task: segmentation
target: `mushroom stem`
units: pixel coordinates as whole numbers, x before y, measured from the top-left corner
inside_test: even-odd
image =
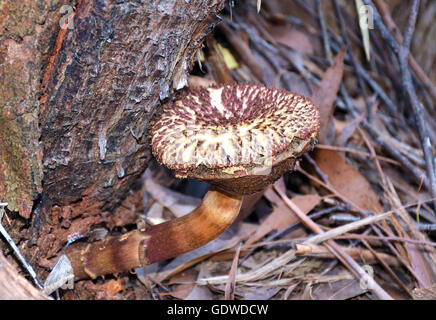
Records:
[[[136,230],[120,236],[108,238],[94,243],[79,243],[68,248],[66,253],[72,265],[75,279],[93,278],[102,275],[126,271],[153,263],[165,260],[195,249],[204,245],[217,237],[229,227],[238,215],[242,201],[242,196],[230,195],[213,189],[208,191],[200,205],[190,213],[182,217],[153,226],[144,230]]]

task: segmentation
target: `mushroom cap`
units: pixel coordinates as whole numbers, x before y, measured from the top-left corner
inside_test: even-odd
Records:
[[[286,171],[293,168],[297,159],[315,144],[319,129],[319,109],[308,99],[301,95],[278,89],[272,89],[264,86],[252,84],[230,84],[205,88],[191,89],[173,103],[166,104],[161,112],[157,115],[151,128],[151,145],[154,156],[160,163],[175,171],[176,176],[182,178],[190,177],[208,181],[232,193],[247,194],[259,191],[277,179]],[[236,178],[239,186],[234,188]]]

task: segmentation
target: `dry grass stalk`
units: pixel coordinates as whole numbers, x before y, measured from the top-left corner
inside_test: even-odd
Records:
[[[275,259],[270,263],[258,269],[242,274],[236,276],[236,282],[248,282],[260,279],[265,276],[270,276],[272,272],[282,267],[296,258],[296,251],[292,249]],[[309,239],[302,244],[313,244],[328,240],[336,236],[347,232],[355,228],[359,228],[370,223],[386,218],[391,212],[371,217],[352,223],[353,226],[350,230],[350,227],[344,226],[334,229],[326,233],[326,237],[324,233]],[[204,279],[200,279],[196,282],[201,284],[214,283],[212,284],[224,283],[229,279],[226,275],[221,277],[213,277]],[[291,204],[291,209],[295,212],[299,212],[299,208],[292,205],[290,200],[279,191],[275,189],[282,197],[282,198],[287,204]],[[334,230],[340,229],[339,233]],[[371,279],[367,281],[371,284]],[[379,295],[383,297],[383,294]],[[386,295],[385,298],[389,298]]]
[[[328,258],[334,258],[335,256],[326,248],[322,246],[311,244],[296,244],[296,254],[298,255],[315,257]],[[341,247],[344,252],[351,256],[354,260],[359,260],[365,263],[373,263],[377,261],[377,257],[370,250],[366,250],[361,248],[355,248]],[[380,258],[389,265],[395,266],[399,266],[399,261],[392,256],[384,253],[376,253]]]

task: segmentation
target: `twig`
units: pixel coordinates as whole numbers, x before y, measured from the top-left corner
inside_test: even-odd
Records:
[[[405,34],[403,42],[398,53],[403,84],[406,89],[415,117],[419,137],[424,154],[424,158],[426,163],[426,169],[431,191],[433,197],[436,197],[436,182],[435,161],[432,148],[426,126],[424,115],[423,106],[419,101],[413,85],[408,64],[408,60],[410,49],[410,44],[413,33],[419,6],[419,0],[415,0],[412,5],[411,11],[407,28]],[[436,200],[433,204],[436,211]]]
[[[403,39],[402,35],[398,32],[398,28],[395,23],[385,5],[382,0],[374,0],[376,6],[384,22],[392,33],[394,37],[398,43],[402,43]],[[416,61],[412,55],[409,55],[408,60],[410,66],[424,86],[428,90],[432,97],[436,100],[436,87],[427,75]]]
[[[354,61],[354,66],[356,71],[367,83],[371,88],[380,98],[386,106],[388,112],[391,116],[395,115],[396,111],[396,106],[395,104],[378,84],[371,77],[363,67],[356,61]],[[340,52],[338,51],[342,49],[339,45],[332,43],[332,47],[335,52]],[[350,62],[350,58],[348,52],[345,58],[345,62]]]
[[[326,184],[319,179],[311,175],[302,169],[297,167],[297,170],[305,175],[319,184],[323,187],[330,191],[339,199],[340,199],[347,204],[353,207],[359,213],[366,217],[368,216],[368,212],[360,208],[348,199],[339,193],[331,186]],[[392,244],[386,241],[385,243],[392,252],[403,264],[416,279],[419,279],[419,277],[414,271],[411,267],[409,263],[402,257]],[[380,229],[390,236],[392,236],[391,231],[381,227],[372,226],[373,230],[380,236],[382,236]],[[431,199],[432,201],[435,199]]]
[[[372,121],[372,109],[370,104],[368,98],[364,84],[360,73],[358,72],[356,64],[356,60],[352,52],[350,43],[346,34],[345,26],[339,5],[338,6],[337,0],[332,0],[333,4],[338,20],[342,36],[347,48],[348,55],[351,63],[356,72],[356,75],[358,82],[359,87],[362,93],[363,98],[367,109],[367,118],[369,123],[373,122]]]
[[[381,287],[375,282],[373,278],[369,275],[347,254],[332,240],[326,240],[325,244],[339,259],[345,265],[350,268],[350,272],[351,270],[357,278],[366,283],[369,290],[376,296],[380,299],[387,300],[392,300],[392,297]],[[320,227],[316,224],[308,217],[281,191],[273,186],[274,190],[278,193],[289,207],[290,207],[303,223],[313,231],[319,234],[319,238],[322,239],[324,233]]]
[[[339,152],[343,152],[352,153],[360,155],[367,157],[371,157],[373,156],[369,153],[351,148],[349,147],[345,147],[333,146],[321,144],[318,144],[314,147],[317,149],[331,150]],[[378,160],[386,162],[392,164],[396,166],[401,166],[401,163],[395,160],[383,156],[375,155]]]
[[[266,238],[263,242],[269,242],[285,234],[292,229],[297,226],[301,223],[300,221],[296,221],[279,231],[274,233]],[[315,219],[330,213],[339,211],[342,208],[335,206],[307,215],[312,219]],[[250,244],[250,250],[245,254],[243,258],[239,260],[239,265],[241,266],[245,260],[260,246],[251,246]]]
[[[340,235],[348,232],[352,230],[361,228],[363,226],[368,225],[387,218],[387,217],[393,213],[393,210],[382,214],[379,214],[355,221],[339,227],[332,229],[329,231],[321,233],[307,240],[306,243],[319,243],[327,240],[332,239]]]
[[[351,59],[348,51],[344,61],[352,64],[358,76],[359,74],[367,83],[371,88],[380,98],[385,104],[390,115],[395,115],[396,108],[395,104],[383,90],[371,77],[359,63],[354,59],[354,63],[349,59]],[[327,30],[330,35],[333,41],[329,41],[329,37],[325,38],[323,34],[323,41],[326,41],[329,45],[335,52],[339,52],[343,46],[344,42],[343,38],[339,36],[334,34],[328,27]],[[310,15],[315,19],[316,15],[313,11],[302,2],[301,1],[297,1],[301,8],[302,8]],[[348,96],[345,92],[345,87],[341,84],[340,92],[343,98],[347,100]],[[378,60],[382,61],[384,60],[376,56]],[[344,104],[349,105],[349,102]],[[397,79],[393,79],[394,81]]]
[[[234,300],[235,290],[235,286],[236,274],[238,265],[238,261],[241,248],[241,244],[239,244],[237,249],[236,250],[235,256],[229,273],[228,281],[225,288],[225,299],[228,300]]]
[[[426,245],[436,247],[436,243],[434,242],[417,240],[413,239],[409,239],[395,236],[376,236],[372,235],[350,234],[344,234],[346,235],[341,235],[336,237],[335,239],[360,239],[360,238],[369,240],[388,241],[397,242],[395,241],[410,243],[420,245]]]
[[[306,154],[303,155],[303,158],[311,164],[315,171],[318,175],[323,181],[324,183],[328,185],[332,188],[334,188],[329,181],[328,176],[322,172],[322,171],[318,166],[316,162],[310,155],[306,153]]]
[[[325,21],[323,16],[322,7],[320,0],[316,0],[316,2],[315,2],[317,10],[319,22],[321,29],[321,31],[323,42],[324,47],[325,55],[330,65],[333,63],[333,57],[330,46],[330,41],[329,41],[327,29]]]
[[[412,174],[415,179],[415,181],[419,184],[423,183],[428,189],[430,186],[428,179],[423,172],[410,162],[408,158],[403,155],[403,154],[393,147],[388,143],[378,134],[378,130],[374,127],[366,122],[362,120],[361,124],[364,129],[369,133],[374,140],[394,157],[398,161],[402,164],[404,168],[408,170]]]
[[[291,249],[280,255],[269,263],[268,263],[257,269],[241,274],[236,274],[236,281],[245,283],[249,281],[254,281],[268,277],[275,271],[283,267],[288,264],[296,258],[295,249]],[[228,279],[227,275],[222,276],[218,276],[207,278],[199,279],[195,282],[201,285],[214,284],[218,284],[227,283]],[[384,240],[390,244],[389,241],[395,241],[398,239],[398,241],[408,241],[401,238],[396,237],[385,237],[382,235],[376,239]],[[352,235],[344,235],[342,236],[338,236],[338,238],[345,238],[349,236],[352,237]],[[306,243],[303,240],[302,244]],[[404,263],[404,260],[399,260]],[[357,235],[358,237],[363,235]],[[368,235],[363,237],[369,237]],[[297,265],[300,262],[296,262]],[[413,275],[413,269],[412,272]]]
[[[423,231],[429,232],[430,231],[436,231],[436,224],[428,224],[418,223],[417,226],[418,230]]]
[[[398,221],[391,219],[395,229],[397,229],[398,234],[403,235],[407,238],[412,236],[419,240],[424,241],[426,240],[425,236],[416,228],[414,220],[412,219],[404,208],[400,200],[392,183],[388,179],[388,184],[384,186],[388,201],[391,203],[391,207],[397,212]],[[432,262],[436,256],[434,247],[424,247],[425,250],[418,250],[417,246],[406,246],[402,247],[407,251],[406,257],[408,257],[412,264],[418,272],[419,276],[419,282],[421,287],[425,287],[429,286],[433,283],[436,276],[434,273],[432,266]],[[405,232],[404,227],[410,228],[409,232]]]
[[[7,203],[0,203],[0,232],[9,244],[24,267],[30,275],[34,281],[37,286],[41,289],[43,288],[42,284],[40,283],[34,270],[30,264],[29,264],[21,253],[19,249],[16,245],[13,240],[9,235],[5,228],[3,226],[1,222],[4,212],[4,207],[7,206]]]
[[[382,181],[382,184],[385,185],[386,183],[386,179],[380,164],[376,156],[375,150],[374,149],[366,135],[361,128],[357,128],[365,143],[367,147],[370,151],[372,158],[375,164],[379,175]]]
[[[372,6],[374,13],[374,24],[381,36],[385,41],[393,52],[397,55],[399,61],[402,83],[408,96],[416,122],[416,125],[419,138],[424,153],[424,157],[426,164],[426,169],[428,180],[426,187],[429,189],[433,197],[436,198],[436,181],[435,162],[429,137],[426,126],[422,104],[419,101],[415,90],[412,81],[408,63],[409,52],[411,39],[413,34],[419,6],[419,0],[414,0],[412,5],[408,23],[403,42],[400,46],[384,24],[377,10],[371,0],[362,0],[368,5]],[[436,210],[436,199],[433,204]]]
[[[406,286],[393,271],[390,266],[390,264],[385,257],[382,257],[382,255],[378,253],[370,246],[368,242],[362,239],[359,239],[362,243],[375,257],[380,263],[388,272],[391,276],[403,289],[403,290],[411,296],[410,290],[406,287]]]
[[[395,266],[399,266],[398,260],[394,257],[384,253],[377,253],[372,250],[368,250],[360,248],[356,248],[342,247],[340,248],[354,259],[361,261],[365,263],[371,262],[373,263],[377,260],[377,256],[382,258],[381,260],[385,262],[389,265]],[[309,244],[301,245],[303,244],[296,244],[296,254],[311,257],[335,258],[324,246]]]
[[[425,162],[422,158],[423,154],[421,150],[418,150],[410,146],[403,142],[402,142],[386,133],[381,130],[374,128],[378,134],[379,135],[388,143],[399,150],[402,154],[417,164],[421,166],[425,166]]]

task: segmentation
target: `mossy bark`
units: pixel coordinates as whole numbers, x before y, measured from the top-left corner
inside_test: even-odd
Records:
[[[8,208],[13,211],[18,211],[25,219],[30,216],[34,200],[42,190],[42,168],[41,164],[42,152],[39,142],[40,132],[38,123],[40,84],[44,60],[49,50],[57,28],[57,22],[60,14],[57,10],[63,1],[37,1],[29,0],[23,1],[1,0],[0,5],[0,200],[9,202]]]

